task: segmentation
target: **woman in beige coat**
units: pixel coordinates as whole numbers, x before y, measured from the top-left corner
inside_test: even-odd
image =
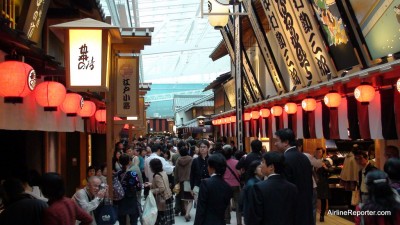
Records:
[[[150,186],[151,190],[155,197],[157,202],[158,214],[157,219],[155,225],[171,225],[175,223],[174,218],[173,205],[173,201],[171,189],[169,187],[168,176],[163,170],[162,163],[159,159],[155,158],[150,161],[150,168],[154,174],[152,183],[145,183],[145,186]]]

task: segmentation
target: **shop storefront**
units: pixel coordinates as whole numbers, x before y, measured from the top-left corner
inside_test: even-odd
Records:
[[[321,147],[327,149],[327,156],[336,158],[334,164],[335,170],[331,178],[331,187],[336,193],[332,205],[349,207],[352,191],[344,191],[344,185],[339,182],[344,161],[356,143],[363,151],[373,147],[374,161],[376,166],[382,169],[385,162],[384,151],[386,145],[400,146],[400,89],[399,30],[400,26],[394,9],[400,1],[373,1],[376,3],[351,1],[287,1],[281,6],[275,1],[248,1],[243,3],[244,10],[248,15],[242,18],[242,63],[243,73],[242,81],[245,113],[242,115],[245,150],[250,151],[249,141],[258,138],[268,145],[268,150],[274,150],[274,131],[284,128],[291,128],[295,133],[297,138],[303,140],[304,151],[313,155],[316,148]],[[229,20],[227,26],[220,31],[224,41],[219,45],[210,57],[216,60],[227,54],[231,57],[233,65],[232,76],[221,75],[207,88],[215,90],[215,113],[212,121],[216,135],[236,140],[235,85],[234,78],[235,56],[233,49],[233,23]],[[359,4],[365,4],[360,9]]]

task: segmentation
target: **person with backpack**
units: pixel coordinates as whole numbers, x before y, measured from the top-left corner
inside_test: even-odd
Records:
[[[138,225],[139,212],[137,194],[137,192],[141,190],[141,185],[137,173],[133,171],[128,171],[128,167],[130,162],[130,157],[126,154],[122,154],[119,159],[119,163],[122,165],[122,169],[116,173],[116,176],[123,189],[124,193],[122,199],[114,201],[114,204],[118,206],[118,220],[120,224],[126,225],[126,216],[129,215],[130,219],[130,225]]]

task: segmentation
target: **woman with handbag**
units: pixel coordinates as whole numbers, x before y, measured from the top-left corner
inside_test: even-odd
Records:
[[[194,198],[190,183],[191,166],[193,159],[189,154],[189,150],[188,146],[185,141],[180,141],[177,145],[180,156],[176,162],[176,166],[174,172],[175,183],[180,183],[180,190],[179,195],[184,203],[185,213],[185,218],[186,222],[190,221],[191,217],[190,215],[190,211],[192,207]]]
[[[155,225],[171,225],[175,223],[173,209],[173,199],[171,190],[169,186],[167,173],[163,171],[162,163],[160,159],[154,158],[149,163],[151,171],[154,173],[152,183],[145,182],[145,187],[150,186],[151,190],[155,197],[157,205],[158,211],[157,219]]]

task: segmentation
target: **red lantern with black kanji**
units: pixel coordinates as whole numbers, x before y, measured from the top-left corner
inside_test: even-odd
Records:
[[[271,114],[276,117],[278,117],[282,115],[283,111],[282,107],[280,106],[273,106],[271,109]]]
[[[36,74],[32,67],[25,63],[17,61],[6,61],[0,63],[0,96],[4,97],[4,103],[23,103],[23,98],[29,94],[34,90],[36,82]]]
[[[102,124],[104,124],[106,121],[106,110],[104,109],[99,109],[101,110],[97,110],[95,114],[95,117],[96,121],[97,121]]]
[[[313,111],[315,110],[317,105],[316,104],[316,100],[314,98],[308,97],[302,101],[302,108],[306,111],[308,112]]]
[[[61,106],[61,110],[65,113],[68,115],[66,116],[72,117],[76,116],[79,110],[82,109],[83,105],[84,105],[84,101],[81,95],[74,93],[67,93],[64,101]]]
[[[85,99],[83,107],[78,111],[78,115],[84,119],[87,119],[94,115],[96,111],[96,104],[93,102]]]
[[[297,111],[297,104],[292,102],[289,102],[285,104],[284,109],[287,114],[295,114]]]
[[[45,81],[36,86],[34,92],[36,101],[40,106],[44,107],[44,111],[57,111],[57,107],[62,104],[65,99],[66,95],[66,89],[64,85],[58,82],[50,81]]]
[[[231,123],[235,123],[236,121],[236,116],[230,116],[230,121]]]

